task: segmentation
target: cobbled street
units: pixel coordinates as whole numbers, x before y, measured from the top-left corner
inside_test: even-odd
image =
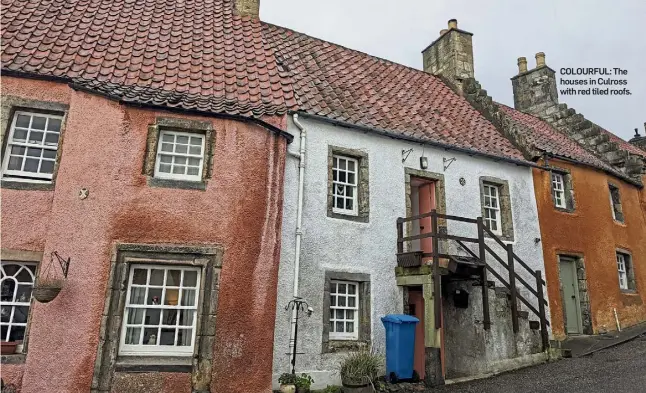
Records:
[[[646,392],[646,334],[636,339],[582,358],[567,359],[524,369],[487,379],[435,388],[428,392],[465,393],[551,393],[556,392],[579,393],[603,393],[607,392],[620,393],[637,393]]]

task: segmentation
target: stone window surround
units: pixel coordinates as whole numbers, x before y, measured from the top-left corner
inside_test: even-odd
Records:
[[[500,209],[501,217],[502,235],[497,235],[502,241],[514,242],[513,218],[510,193],[509,182],[503,179],[487,176],[481,176],[479,179],[480,188],[481,208],[481,214],[484,218],[484,184],[486,183],[498,186],[499,191]],[[489,237],[489,235],[485,230],[485,237]]]
[[[446,214],[446,206],[445,179],[443,174],[406,167],[404,170],[405,174],[406,210],[407,217],[412,216],[411,183],[411,177],[416,177],[435,182],[435,187],[436,211],[440,214]],[[442,233],[447,233],[447,220],[444,218],[438,218],[438,230]],[[440,251],[446,250],[448,239],[439,239]],[[413,221],[406,221],[406,233],[412,233],[413,225]],[[412,241],[408,241],[404,250],[417,251],[412,249]]]
[[[202,121],[179,118],[157,117],[154,124],[149,125],[142,174],[147,176],[147,182],[150,187],[161,187],[200,190],[205,191],[209,179],[212,178],[213,158],[215,143],[215,130],[211,121]],[[205,139],[204,155],[201,181],[178,180],[157,178],[154,176],[160,133],[161,130],[195,133],[204,135]]]
[[[51,181],[43,182],[17,181],[9,179],[1,181],[1,187],[5,188],[23,190],[53,190],[55,187],[55,181],[61,157],[67,117],[69,110],[69,105],[63,103],[28,99],[20,97],[8,95],[2,96],[2,103],[0,107],[0,129],[2,133],[2,153],[5,154],[10,133],[10,128],[15,111],[21,111],[38,112],[63,116],[57,150],[54,168]]]
[[[371,282],[370,274],[334,271],[326,270],[324,281],[323,318],[322,353],[326,353],[337,352],[347,350],[357,350],[363,348],[370,348],[371,342]],[[359,285],[359,332],[359,336],[358,340],[329,340],[329,333],[330,307],[330,283],[334,280],[357,282]]]
[[[620,289],[621,293],[626,294],[636,294],[638,293],[636,285],[635,274],[635,268],[632,253],[626,249],[620,248],[616,248],[615,253],[618,254],[622,254],[628,258],[624,258],[626,267],[626,273],[627,279],[628,289]]]
[[[29,251],[9,249],[3,249],[0,250],[0,259],[3,261],[29,262],[36,263],[36,280],[38,277],[42,259],[43,257],[43,252],[37,251]],[[1,355],[1,364],[21,364],[25,362],[28,349],[29,333],[33,313],[29,312],[27,323],[22,345],[22,352],[10,355]],[[32,308],[35,301],[32,296],[30,303],[30,311]]]
[[[614,221],[618,223],[625,224],[625,218],[623,214],[621,199],[621,195],[620,190],[618,185],[608,181],[608,192],[610,193],[609,200],[611,203],[611,213]],[[617,200],[616,204],[612,198],[613,190],[616,190]]]
[[[328,164],[327,209],[327,217],[342,219],[352,221],[365,223],[369,222],[369,158],[367,152],[360,150],[328,145]],[[356,159],[359,165],[357,175],[358,211],[358,215],[352,215],[337,213],[333,212],[333,175],[332,171],[333,161],[333,155],[338,155],[345,156]]]
[[[110,392],[114,372],[169,372],[192,373],[193,392],[208,391],[211,380],[214,338],[216,327],[216,315],[220,272],[223,256],[223,247],[215,245],[128,244],[124,243],[115,246],[113,250],[105,302],[100,330],[100,336],[91,389],[91,393]],[[123,319],[130,265],[142,263],[198,266],[202,268],[199,296],[197,300],[198,307],[194,353],[192,357],[145,356],[119,356],[118,351]]]
[[[552,166],[550,166],[550,191],[553,204],[555,210],[563,212],[572,213],[576,210],[576,203],[574,195],[573,183],[573,179],[570,170],[568,169]],[[552,182],[551,175],[552,172],[558,173],[563,177],[564,187],[564,195],[566,203],[566,207],[564,208],[557,207],[554,199],[554,195]]]
[[[560,289],[560,258],[563,257],[568,258],[575,261],[578,285],[581,316],[583,334],[589,335],[593,334],[592,319],[591,306],[588,292],[587,277],[583,254],[568,252],[557,252],[557,260],[559,271],[559,286],[560,298],[562,306],[564,332],[566,332],[567,318],[565,307],[564,296],[562,289]]]

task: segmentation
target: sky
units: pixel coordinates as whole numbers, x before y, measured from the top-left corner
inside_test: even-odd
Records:
[[[566,67],[617,67],[627,70],[627,88],[632,92],[631,96],[559,96],[560,101],[592,121],[625,139],[631,139],[636,127],[643,136],[646,119],[646,0],[546,0],[531,2],[512,0],[312,0],[261,0],[260,19],[376,56],[418,69],[422,68],[422,50],[439,36],[439,30],[446,28],[448,19],[457,18],[459,28],[473,33],[475,77],[495,100],[513,107],[513,96],[510,78],[518,73],[517,57],[526,56],[530,70],[535,66],[535,52],[545,52],[547,65],[556,71],[557,85],[560,77],[560,69]]]

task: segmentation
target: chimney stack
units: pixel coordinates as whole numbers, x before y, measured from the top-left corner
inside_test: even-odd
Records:
[[[472,38],[472,33],[458,29],[458,23],[456,19],[452,19],[448,21],[448,28],[440,31],[440,37],[436,39],[425,49],[422,51],[423,57],[423,67],[424,71],[434,75],[441,75],[454,82],[458,89],[462,91],[462,81],[466,79],[474,77],[474,68]]]
[[[629,144],[630,143],[645,151],[646,151],[646,134],[643,136],[640,135],[638,130],[639,129],[635,128],[635,136],[631,139],[629,140]],[[645,133],[646,131],[646,123],[645,121],[644,125]]]
[[[248,16],[254,18],[259,18],[259,14],[260,0],[234,0],[234,9],[236,13],[242,16]]]
[[[515,109],[543,118],[548,117],[558,111],[558,94],[556,82],[555,71],[546,65],[545,53],[539,52],[535,54],[536,63],[536,67],[527,71],[527,61],[525,57],[518,58],[518,75],[511,78],[512,82]]]

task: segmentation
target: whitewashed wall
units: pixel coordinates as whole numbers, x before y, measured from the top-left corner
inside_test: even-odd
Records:
[[[338,364],[343,355],[338,353],[322,353],[324,271],[332,270],[371,274],[372,334],[373,349],[383,353],[385,348],[385,333],[380,317],[392,313],[401,313],[403,305],[401,288],[397,287],[394,272],[396,264],[396,218],[406,216],[404,167],[419,169],[419,158],[423,153],[429,158],[427,171],[445,174],[447,214],[474,217],[481,216],[479,176],[490,176],[508,180],[510,189],[516,253],[534,269],[544,270],[541,244],[534,241],[540,235],[531,169],[527,167],[403,141],[304,117],[299,118],[307,131],[303,221],[300,279],[300,296],[306,299],[314,309],[314,314],[309,318],[300,319],[298,353],[296,371],[310,373],[315,380],[314,388],[323,388],[329,384],[340,384]],[[327,217],[328,145],[363,150],[369,154],[370,215],[368,224]],[[283,309],[292,296],[296,212],[298,183],[298,160],[288,155],[286,167],[283,227],[273,367],[275,388],[279,374],[291,371],[289,360],[290,313]],[[298,152],[300,142],[298,129],[290,119],[288,129],[295,137],[289,151]],[[456,159],[447,170],[443,171],[443,157]],[[459,230],[454,222],[448,221],[448,232],[453,233]],[[415,149],[402,164],[402,150]],[[468,229],[470,236],[476,236],[475,224]],[[461,176],[467,180],[463,187],[459,182]]]

